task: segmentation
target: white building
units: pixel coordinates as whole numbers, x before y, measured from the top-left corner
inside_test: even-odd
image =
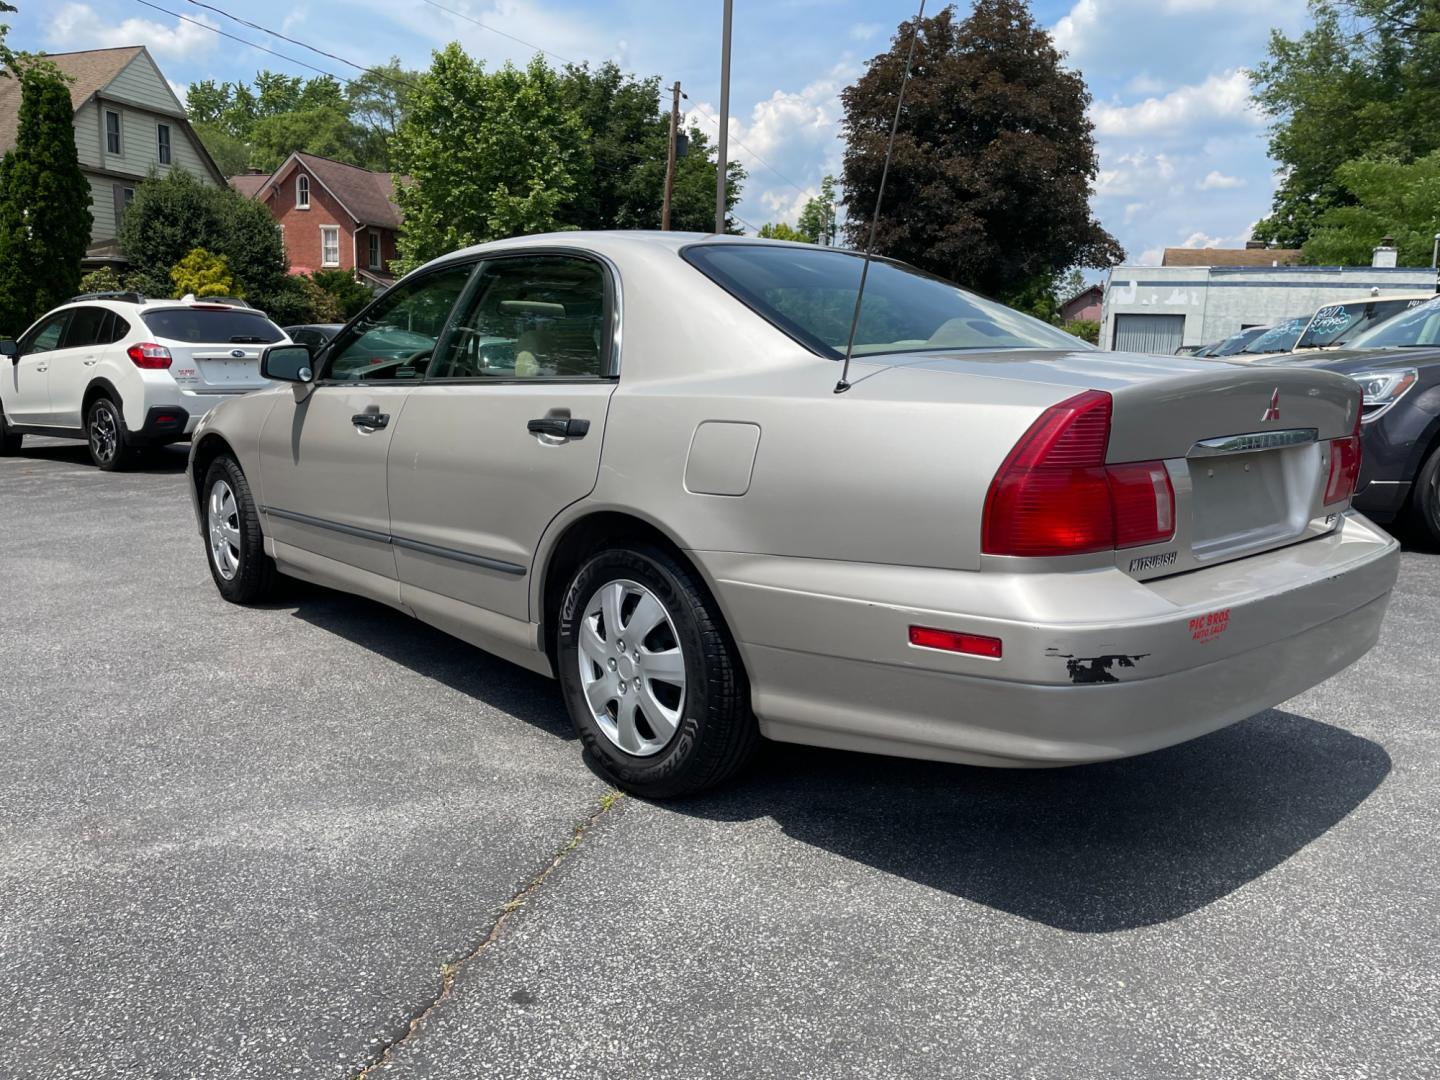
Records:
[[[1361,297],[1436,292],[1436,271],[1431,268],[1396,268],[1393,248],[1376,248],[1375,266],[1357,267],[1210,265],[1119,266],[1110,272],[1105,288],[1100,335],[1101,348],[1171,355],[1183,347],[1212,343],[1247,327],[1270,325],[1313,312],[1328,303]]]

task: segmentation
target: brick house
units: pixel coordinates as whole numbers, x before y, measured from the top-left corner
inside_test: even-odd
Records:
[[[272,174],[244,174],[230,178],[230,185],[242,194],[264,202],[281,230],[291,274],[333,269],[352,270],[360,281],[382,288],[395,281],[388,264],[396,257],[396,239],[403,219],[394,199],[394,174],[375,172],[314,155],[295,152]]]
[[[1098,323],[1101,319],[1103,295],[1103,287],[1097,284],[1087,287],[1061,304],[1060,311],[1062,319],[1066,321],[1092,321]]]

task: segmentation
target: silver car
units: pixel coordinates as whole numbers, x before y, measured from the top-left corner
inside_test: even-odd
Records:
[[[1324,371],[1100,352],[1049,326],[900,264],[877,260],[869,274],[847,390],[835,392],[862,266],[855,253],[806,245],[676,233],[570,233],[494,242],[443,257],[405,277],[315,354],[301,345],[271,346],[264,372],[281,385],[220,405],[195,434],[189,470],[212,577],[224,598],[244,604],[261,598],[278,572],[370,597],[530,669],[557,677],[580,738],[617,785],[654,798],[700,790],[736,772],[764,737],[854,750],[1000,766],[1058,766],[1139,754],[1210,732],[1291,697],[1343,669],[1374,645],[1398,569],[1397,544],[1349,507],[1359,463],[1359,387]]]

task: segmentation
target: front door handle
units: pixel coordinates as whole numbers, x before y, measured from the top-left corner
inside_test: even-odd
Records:
[[[578,439],[585,437],[589,430],[590,422],[586,419],[581,419],[562,417],[547,417],[528,421],[527,429],[531,434],[545,435],[557,438]]]
[[[358,428],[366,428],[372,431],[385,428],[388,424],[390,418],[388,414],[376,412],[364,412],[352,415],[351,422]]]

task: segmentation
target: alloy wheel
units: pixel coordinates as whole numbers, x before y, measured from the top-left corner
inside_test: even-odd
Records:
[[[207,527],[211,556],[217,572],[227,581],[233,580],[239,568],[241,537],[238,514],[238,506],[232,489],[225,481],[219,480],[211,488],[207,513]]]
[[[643,758],[658,753],[670,743],[678,729],[685,703],[686,676],[685,659],[673,620],[662,602],[647,587],[631,580],[612,580],[601,586],[591,598],[580,621],[577,652],[581,683],[589,710],[606,738],[626,753]]]
[[[89,440],[92,451],[97,461],[108,464],[115,456],[118,440],[117,421],[113,409],[102,403],[94,408],[91,417]]]

